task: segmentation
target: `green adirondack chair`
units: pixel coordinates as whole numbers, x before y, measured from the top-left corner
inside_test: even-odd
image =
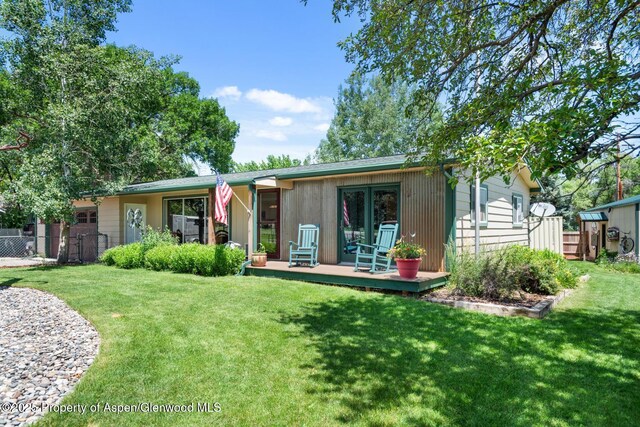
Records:
[[[298,265],[302,263],[308,263],[311,268],[319,265],[318,260],[319,225],[309,224],[299,224],[298,241],[297,243],[292,241],[289,242],[290,249],[289,254],[289,268],[294,264]]]
[[[392,259],[385,256],[395,244],[398,230],[398,223],[388,223],[380,225],[375,244],[371,245],[359,243],[357,245],[356,259],[354,271],[358,271],[365,266],[373,274],[389,273],[396,270],[391,268]]]

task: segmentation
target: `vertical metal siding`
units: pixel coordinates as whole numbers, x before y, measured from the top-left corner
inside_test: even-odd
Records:
[[[282,232],[281,236],[282,258],[288,258],[289,241],[297,239],[298,224],[311,223],[320,225],[321,230],[319,259],[320,263],[333,264],[338,263],[338,248],[337,199],[339,187],[375,185],[380,184],[400,184],[400,207],[401,233],[409,237],[409,233],[416,233],[414,241],[424,246],[427,250],[427,255],[421,265],[421,270],[442,271],[444,267],[445,186],[446,181],[442,173],[429,176],[418,170],[410,172],[398,172],[346,177],[337,177],[306,181],[296,181],[292,190],[282,190]]]

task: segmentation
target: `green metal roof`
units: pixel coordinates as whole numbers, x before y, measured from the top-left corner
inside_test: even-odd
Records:
[[[620,207],[630,205],[634,205],[640,203],[640,194],[635,196],[629,197],[624,199],[613,202],[592,208],[587,211],[588,212],[607,209],[616,207]]]
[[[282,180],[345,174],[391,170],[396,170],[406,166],[419,166],[419,163],[408,163],[405,155],[390,156],[344,161],[331,163],[317,164],[278,169],[226,174],[221,175],[230,186],[249,185],[256,179],[266,177],[274,177]],[[212,188],[215,184],[215,175],[164,180],[138,184],[131,184],[117,194],[121,195],[192,190]],[[450,161],[446,164],[454,162]]]
[[[608,221],[608,219],[607,215],[603,212],[579,212],[579,216],[581,221],[585,222],[604,221]]]
[[[238,185],[248,185],[256,179],[264,177],[275,177],[279,179],[290,179],[331,175],[398,169],[405,165],[407,158],[403,155],[345,161],[333,163],[316,164],[286,168],[238,173],[222,174],[223,179],[231,186]],[[124,195],[131,194],[152,193],[164,191],[178,191],[210,188],[215,185],[215,175],[201,176],[166,180],[130,185],[117,194]]]

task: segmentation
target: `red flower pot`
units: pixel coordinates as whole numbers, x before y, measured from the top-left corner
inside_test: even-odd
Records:
[[[419,267],[421,262],[421,258],[411,259],[400,259],[396,258],[395,260],[398,270],[400,276],[405,279],[412,279],[416,278]]]

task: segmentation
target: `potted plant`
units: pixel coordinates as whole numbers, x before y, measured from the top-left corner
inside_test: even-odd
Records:
[[[259,243],[256,251],[252,253],[251,260],[251,265],[255,267],[265,267],[267,262],[267,253],[265,247],[262,243]]]
[[[414,243],[405,241],[403,235],[396,243],[394,247],[388,252],[387,256],[391,257],[395,260],[399,274],[402,278],[409,279],[416,278],[422,258],[426,253],[425,249],[419,245]]]

